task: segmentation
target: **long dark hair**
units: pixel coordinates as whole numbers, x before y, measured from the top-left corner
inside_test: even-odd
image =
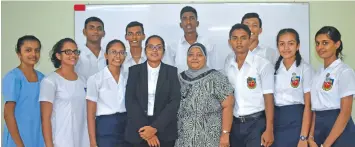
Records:
[[[73,39],[69,38],[65,38],[63,39],[62,39],[55,44],[50,52],[50,54],[51,60],[55,68],[59,68],[61,65],[61,61],[56,57],[56,53],[60,53],[61,50],[66,42],[70,42],[76,45],[77,45],[75,41]]]
[[[336,50],[336,57],[341,59],[341,61],[343,56],[342,52],[343,48],[343,44],[341,40],[341,35],[339,31],[335,27],[331,26],[325,26],[323,27],[316,33],[315,37],[316,37],[321,34],[327,34],[330,39],[335,43],[339,41],[340,41],[340,45]],[[340,58],[339,56],[340,54]]]
[[[280,30],[278,33],[277,37],[277,41],[276,42],[278,47],[278,43],[280,36],[287,33],[291,33],[295,35],[295,39],[298,46],[300,43],[299,35],[297,31],[291,28],[287,28]],[[296,52],[296,67],[298,67],[300,65],[302,58],[298,49]],[[281,63],[281,60],[284,58],[280,55],[275,65],[275,70],[274,75],[276,75]]]

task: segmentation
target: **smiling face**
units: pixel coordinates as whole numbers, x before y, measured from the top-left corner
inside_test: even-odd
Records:
[[[86,40],[90,42],[94,42],[98,43],[102,41],[101,40],[105,35],[104,27],[103,26],[100,22],[96,21],[92,21],[87,24],[86,25],[83,31],[83,33],[86,37],[88,39]]]
[[[195,33],[197,28],[199,24],[199,21],[198,23],[196,15],[192,12],[185,12],[181,17],[180,27],[183,29],[185,35],[186,34],[191,33]]]
[[[135,26],[127,28],[127,32],[126,33],[125,38],[129,43],[130,47],[141,47],[142,43],[142,42],[145,38],[144,32],[143,31],[141,27],[139,26]]]
[[[295,58],[296,57],[296,53],[299,49],[299,44],[297,43],[295,34],[291,33],[286,33],[281,35],[280,34],[278,41],[279,39],[277,46],[281,56],[285,59]]]
[[[77,48],[76,44],[75,44],[71,42],[65,42],[62,47],[60,52],[58,53],[56,53],[56,57],[61,61],[61,65],[73,66],[77,63],[80,53],[80,52]]]
[[[187,59],[187,63],[189,68],[194,70],[198,70],[202,68],[206,65],[206,58],[204,54],[200,48],[198,47],[192,47],[189,52],[188,55]]]
[[[114,44],[110,46],[110,47],[105,54],[105,58],[107,59],[108,63],[109,66],[113,66],[120,67],[123,63],[125,59],[127,53],[126,52],[123,45],[120,43],[114,43]]]
[[[245,19],[242,23],[248,26],[250,30],[252,35],[251,35],[250,39],[251,37],[251,41],[258,40],[258,36],[262,33],[262,28],[260,27],[260,23],[258,19],[259,18],[249,18]]]
[[[164,47],[162,42],[159,38],[155,37],[153,37],[149,39],[145,50],[147,58],[148,61],[155,62],[161,62],[162,56],[163,58],[164,51]]]
[[[235,53],[239,53],[243,54],[249,51],[250,40],[250,36],[249,35],[245,30],[241,29],[235,29],[231,34],[229,41],[229,43]]]
[[[340,41],[336,42],[335,42],[329,38],[330,37],[326,34],[320,34],[315,37],[316,46],[316,50],[319,56],[324,59],[331,58],[336,58],[336,53],[337,47],[338,49],[340,45]]]
[[[40,58],[40,45],[38,41],[31,40],[27,40],[26,42],[25,40],[20,48],[20,52],[18,53],[17,54],[21,62],[22,63],[33,66],[38,63],[38,62]]]

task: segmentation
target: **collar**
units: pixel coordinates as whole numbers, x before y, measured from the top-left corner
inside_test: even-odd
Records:
[[[287,70],[283,62],[283,58],[280,63],[280,69],[282,69],[286,71],[287,71]],[[291,66],[288,71],[294,71],[292,70],[296,68],[296,59]],[[301,63],[302,65],[302,60]]]
[[[147,67],[148,71],[157,72],[159,72],[161,66],[161,62],[158,66],[159,67],[154,68],[150,66],[148,62],[147,63]]]
[[[90,49],[84,44],[81,48],[80,50],[82,51],[82,54],[87,56],[90,55],[94,55]],[[103,50],[102,49],[102,46],[99,54],[100,57],[100,53],[101,55]]]
[[[113,77],[111,73],[108,68],[108,66],[107,66],[103,69],[104,73],[103,72],[104,76],[103,74],[105,80],[106,79],[112,78],[113,80]],[[121,68],[120,71],[120,76],[119,74],[120,78],[118,79],[122,79],[123,68]]]
[[[180,44],[188,43],[187,44],[189,43],[186,41],[184,34],[180,39]],[[195,44],[197,42],[201,42],[201,38],[203,38],[198,34],[197,33],[197,38]]]
[[[259,45],[257,45],[257,47],[253,49],[254,50],[250,52],[257,52],[257,51],[262,49],[263,48]]]
[[[254,57],[255,56],[254,53],[253,53],[249,50],[245,60],[244,62],[250,65],[253,65]],[[229,63],[230,66],[234,66],[237,67],[236,57],[235,53],[230,60]]]
[[[341,59],[338,59],[334,61],[325,69],[324,70],[324,65],[321,69],[322,71],[335,68],[336,67],[340,64],[342,63]]]
[[[133,58],[130,51],[130,48],[126,48],[127,56],[130,60],[131,59]],[[145,56],[144,48],[142,48],[141,55],[141,59],[146,59],[146,54]]]

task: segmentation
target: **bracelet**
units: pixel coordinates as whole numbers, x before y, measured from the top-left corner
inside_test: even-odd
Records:
[[[231,132],[224,130],[221,132],[224,134],[229,134]]]

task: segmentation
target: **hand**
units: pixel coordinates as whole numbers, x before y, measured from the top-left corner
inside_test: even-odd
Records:
[[[155,135],[153,135],[150,139],[146,140],[149,146],[150,147],[160,147],[160,143],[158,137]]]
[[[229,133],[222,133],[221,137],[220,138],[220,147],[229,147],[230,146],[229,139]]]
[[[303,140],[299,140],[297,147],[308,147],[308,144],[306,140],[302,141]]]
[[[269,147],[273,144],[274,140],[274,135],[272,130],[267,130],[262,134],[261,138],[261,142],[264,147]]]
[[[90,144],[90,147],[97,147],[97,144]]]
[[[140,128],[138,132],[139,132],[141,138],[145,140],[147,140],[154,136],[156,133],[157,131],[158,130],[150,126],[145,126],[141,128]]]
[[[320,145],[322,146],[320,147],[331,147],[331,145],[328,145],[324,143]]]
[[[318,147],[314,140],[312,139],[308,139],[308,141],[309,147]]]

